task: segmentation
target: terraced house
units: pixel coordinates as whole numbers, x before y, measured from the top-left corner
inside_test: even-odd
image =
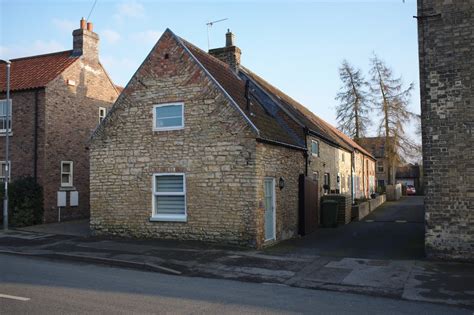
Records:
[[[353,185],[357,158],[366,161],[371,174],[375,169],[374,158],[361,147],[300,104],[240,64],[241,50],[234,44],[235,38],[231,32],[226,33],[226,46],[205,52],[176,35],[168,29],[163,34],[128,84],[93,136],[90,147],[91,177],[91,228],[97,234],[113,234],[133,236],[217,241],[258,247],[298,235],[301,222],[299,197],[301,186],[300,176],[314,181],[316,188],[311,193],[316,196],[326,193],[341,193],[351,195],[368,193],[369,179],[366,172],[360,172],[359,185]]]
[[[88,23],[83,19],[80,23],[80,28],[73,31],[73,49],[64,51],[15,59],[11,59],[11,115],[6,118],[5,101],[0,104],[0,159],[3,166],[6,164],[5,159],[4,136],[7,131],[10,135],[10,175],[13,180],[22,177],[31,176],[43,187],[44,201],[44,222],[56,222],[60,220],[89,217],[89,168],[87,144],[91,134],[118,96],[119,92],[105,71],[99,60],[99,37],[93,30],[92,23]],[[6,65],[0,64],[0,98],[5,99],[6,83]]]

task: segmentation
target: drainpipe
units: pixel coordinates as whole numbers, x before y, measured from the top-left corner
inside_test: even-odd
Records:
[[[307,137],[309,134],[308,128],[306,127],[303,128],[305,137],[304,138],[306,151],[304,152],[305,162],[305,176],[308,176],[309,155],[308,152]]]
[[[33,171],[34,177],[35,184],[37,181],[37,172],[38,152],[38,110],[39,94],[37,89],[35,93],[34,120],[34,168],[33,166],[34,172]]]
[[[353,169],[354,171],[354,167],[355,161],[354,163],[355,156],[354,152],[351,152],[351,197],[353,205],[354,203],[354,174]]]

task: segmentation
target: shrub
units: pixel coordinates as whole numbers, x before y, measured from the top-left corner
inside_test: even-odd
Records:
[[[9,225],[13,227],[22,227],[42,223],[43,215],[43,191],[41,186],[31,177],[23,177],[12,181],[9,185]],[[4,188],[2,187],[0,194],[1,201],[3,200],[4,194]]]

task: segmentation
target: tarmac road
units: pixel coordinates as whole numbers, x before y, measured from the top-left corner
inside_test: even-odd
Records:
[[[225,280],[182,277],[124,269],[67,262],[57,262],[41,259],[4,255],[0,255],[0,314],[132,314],[171,313],[176,314],[225,313],[266,314],[264,313],[352,314],[472,314],[468,311],[460,308],[419,302],[414,302],[351,294],[294,288],[280,285],[248,283]]]

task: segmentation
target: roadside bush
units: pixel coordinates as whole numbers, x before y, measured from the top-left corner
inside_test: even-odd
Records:
[[[43,191],[41,186],[37,183],[35,181],[33,177],[24,177],[12,181],[9,185],[9,226],[16,227],[22,227],[42,223],[43,215]],[[0,196],[2,203],[4,196],[4,187],[2,186],[0,192]],[[3,202],[1,207],[3,212]]]

